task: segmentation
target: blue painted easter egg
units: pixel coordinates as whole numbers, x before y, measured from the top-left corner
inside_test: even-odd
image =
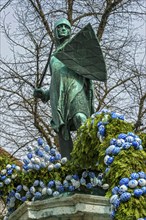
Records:
[[[131,179],[137,180],[139,178],[139,174],[135,172],[130,175]]]
[[[42,146],[43,144],[43,139],[42,138],[38,138],[38,140],[37,141],[39,146]]]
[[[146,180],[142,178],[138,180],[139,187],[140,186],[146,186]]]
[[[119,182],[120,187],[122,185],[126,185],[127,186],[129,182],[129,178],[122,178]]]
[[[139,198],[143,193],[143,190],[141,189],[135,189],[134,192],[134,196]]]
[[[121,149],[119,147],[115,147],[112,152],[113,155],[118,155],[120,153]]]
[[[120,201],[124,202],[128,201],[131,197],[131,193],[127,192],[123,192],[125,193],[121,194],[120,199]]]
[[[138,184],[138,181],[134,179],[133,179],[129,181],[128,186],[131,188],[136,188]]]
[[[120,187],[116,186],[112,189],[112,193],[113,195],[118,194],[119,188]]]

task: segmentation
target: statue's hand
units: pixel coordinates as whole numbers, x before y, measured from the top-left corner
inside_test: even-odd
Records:
[[[35,98],[39,98],[42,99],[44,95],[44,93],[43,89],[39,88],[35,88],[33,94],[33,95]]]

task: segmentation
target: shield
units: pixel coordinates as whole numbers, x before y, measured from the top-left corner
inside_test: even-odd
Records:
[[[78,74],[84,77],[92,80],[105,81],[107,80],[107,75],[105,63],[100,45],[92,27],[90,23],[87,25],[80,31],[60,50],[55,54],[55,57],[59,59],[62,62],[69,68],[76,72]]]

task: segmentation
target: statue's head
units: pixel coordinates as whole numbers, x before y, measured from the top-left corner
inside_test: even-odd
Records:
[[[58,41],[62,41],[62,40],[70,38],[71,34],[71,26],[70,22],[66,19],[64,18],[60,18],[62,19],[57,20],[54,25],[54,34],[57,42]]]

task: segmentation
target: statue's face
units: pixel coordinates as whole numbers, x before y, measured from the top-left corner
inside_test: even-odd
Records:
[[[65,24],[60,24],[55,28],[57,29],[58,37],[61,38],[69,38],[71,34],[71,30],[69,26]]]

